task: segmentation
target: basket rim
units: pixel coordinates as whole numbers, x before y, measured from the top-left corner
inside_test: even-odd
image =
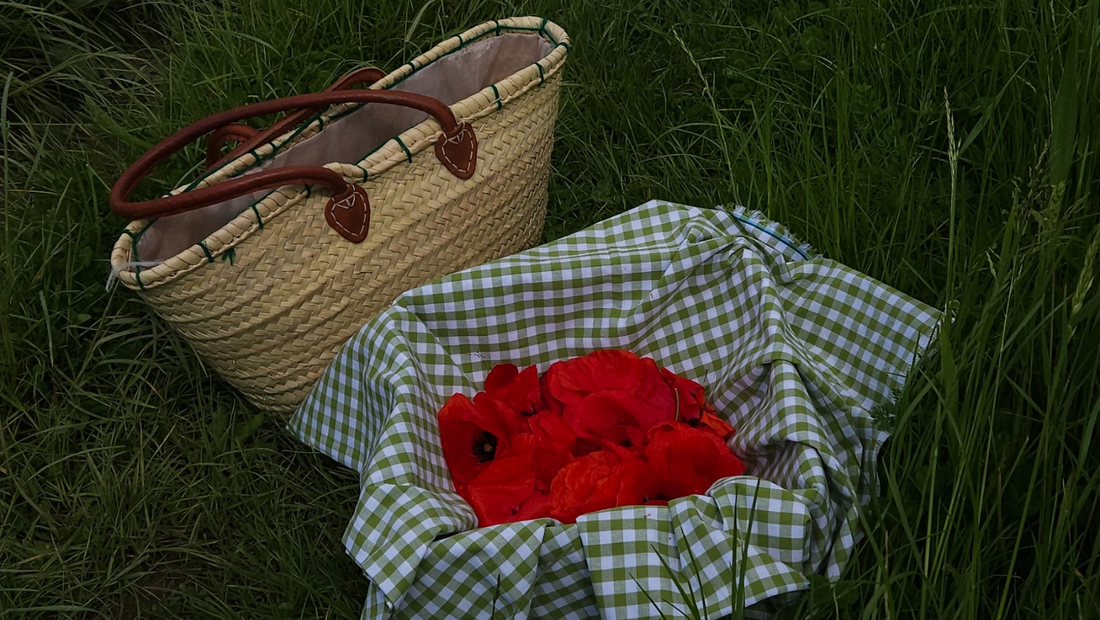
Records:
[[[254,234],[262,234],[267,224],[312,195],[308,185],[291,185],[273,189],[244,209],[228,223],[183,251],[152,266],[142,264],[135,245],[157,218],[129,222],[114,245],[111,255],[112,276],[129,288],[142,291],[171,282],[188,273],[218,260],[233,263],[233,247]],[[449,107],[459,120],[472,122],[502,109],[512,101],[540,86],[563,67],[571,47],[568,35],[561,27],[545,18],[528,16],[488,21],[446,39],[371,85],[370,89],[388,89],[442,58],[464,48],[468,44],[493,36],[516,32],[536,32],[555,46],[539,60]],[[442,130],[437,121],[429,118],[391,138],[353,164],[334,162],[324,166],[339,173],[350,183],[361,184],[377,178],[395,166],[411,162],[415,155],[432,147]],[[356,110],[364,104],[353,103],[333,106],[318,113],[297,127],[171,191],[172,195],[215,184],[239,175],[278,154],[281,150],[320,133],[326,125]]]

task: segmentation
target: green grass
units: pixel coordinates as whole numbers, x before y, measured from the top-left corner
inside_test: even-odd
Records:
[[[859,0],[799,3],[627,0],[522,3],[318,0],[0,1],[0,110],[2,170],[0,272],[0,618],[88,617],[357,618],[366,584],[338,542],[359,489],[354,475],[306,449],[242,401],[128,291],[104,292],[109,249],[123,225],[105,204],[112,181],[142,150],[191,120],[249,101],[315,90],[362,62],[391,69],[450,34],[494,17],[537,13],[563,25],[573,39],[555,147],[546,240],[559,237],[655,197],[704,206],[746,204],[785,224],[828,256],[956,314],[935,353],[881,418],[895,433],[881,461],[883,493],[866,513],[867,539],[839,582],[816,580],[793,614],[813,618],[1100,618],[1100,384],[1100,268],[1100,167],[1100,19],[1098,3],[971,2]],[[195,174],[202,157],[197,146],[156,174],[147,194]]]

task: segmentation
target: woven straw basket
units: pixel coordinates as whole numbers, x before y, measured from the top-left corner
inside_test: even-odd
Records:
[[[161,143],[132,166],[112,190],[112,210],[132,220],[113,248],[111,263],[119,281],[137,293],[192,344],[203,358],[260,409],[288,414],[301,402],[344,342],[402,292],[450,273],[531,247],[541,236],[547,197],[546,188],[562,69],[569,49],[566,32],[544,19],[528,17],[488,22],[445,41],[362,90],[334,91],[312,101],[301,121],[256,144],[255,130],[227,123],[276,110],[302,109],[309,95],[249,106],[199,122]],[[126,202],[129,193],[145,173],[174,150],[215,128],[245,143],[197,181],[165,197],[143,203]],[[422,91],[445,105],[412,109],[365,97]],[[295,166],[309,175],[292,175]]]

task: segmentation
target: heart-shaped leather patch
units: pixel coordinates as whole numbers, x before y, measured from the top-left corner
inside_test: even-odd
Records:
[[[354,243],[361,243],[366,237],[369,229],[370,209],[368,196],[364,189],[357,185],[353,185],[351,193],[347,196],[338,200],[334,198],[329,201],[325,208],[325,218],[329,225],[344,238]]]
[[[436,142],[435,149],[437,157],[450,172],[460,179],[468,179],[473,176],[476,167],[477,153],[477,140],[471,125],[466,122],[461,122],[456,127],[454,131],[449,134],[445,131]]]

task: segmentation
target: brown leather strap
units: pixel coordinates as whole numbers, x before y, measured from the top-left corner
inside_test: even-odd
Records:
[[[132,220],[167,216],[200,208],[263,189],[295,184],[320,184],[331,190],[333,198],[329,206],[346,200],[354,193],[353,188],[338,173],[321,166],[290,166],[252,173],[207,187],[142,202],[129,202],[128,198],[139,182],[157,165],[194,140],[210,132],[248,118],[291,110],[312,109],[343,103],[373,103],[406,106],[428,113],[439,122],[443,130],[435,149],[437,157],[452,174],[464,180],[472,176],[476,164],[477,140],[469,123],[458,123],[449,107],[437,99],[413,93],[377,90],[343,90],[295,96],[243,106],[208,117],[182,129],[152,148],[130,166],[115,183],[110,194],[110,207],[117,215]]]
[[[221,158],[220,151],[225,142],[234,141],[242,143],[259,135],[261,131],[247,125],[237,124],[230,124],[211,133],[207,141],[206,170],[212,169]]]
[[[206,166],[207,170],[217,167],[259,145],[274,139],[305,121],[319,110],[312,108],[301,110],[282,119],[266,129],[261,131],[245,125],[230,125],[212,134],[208,140]],[[345,90],[364,83],[372,84],[386,76],[382,70],[372,67],[364,67],[349,72],[326,88],[323,92],[329,92],[337,90]],[[220,156],[221,148],[229,139],[241,143],[224,156]],[[226,132],[230,127],[237,128],[236,132]],[[224,138],[218,134],[225,132]]]

